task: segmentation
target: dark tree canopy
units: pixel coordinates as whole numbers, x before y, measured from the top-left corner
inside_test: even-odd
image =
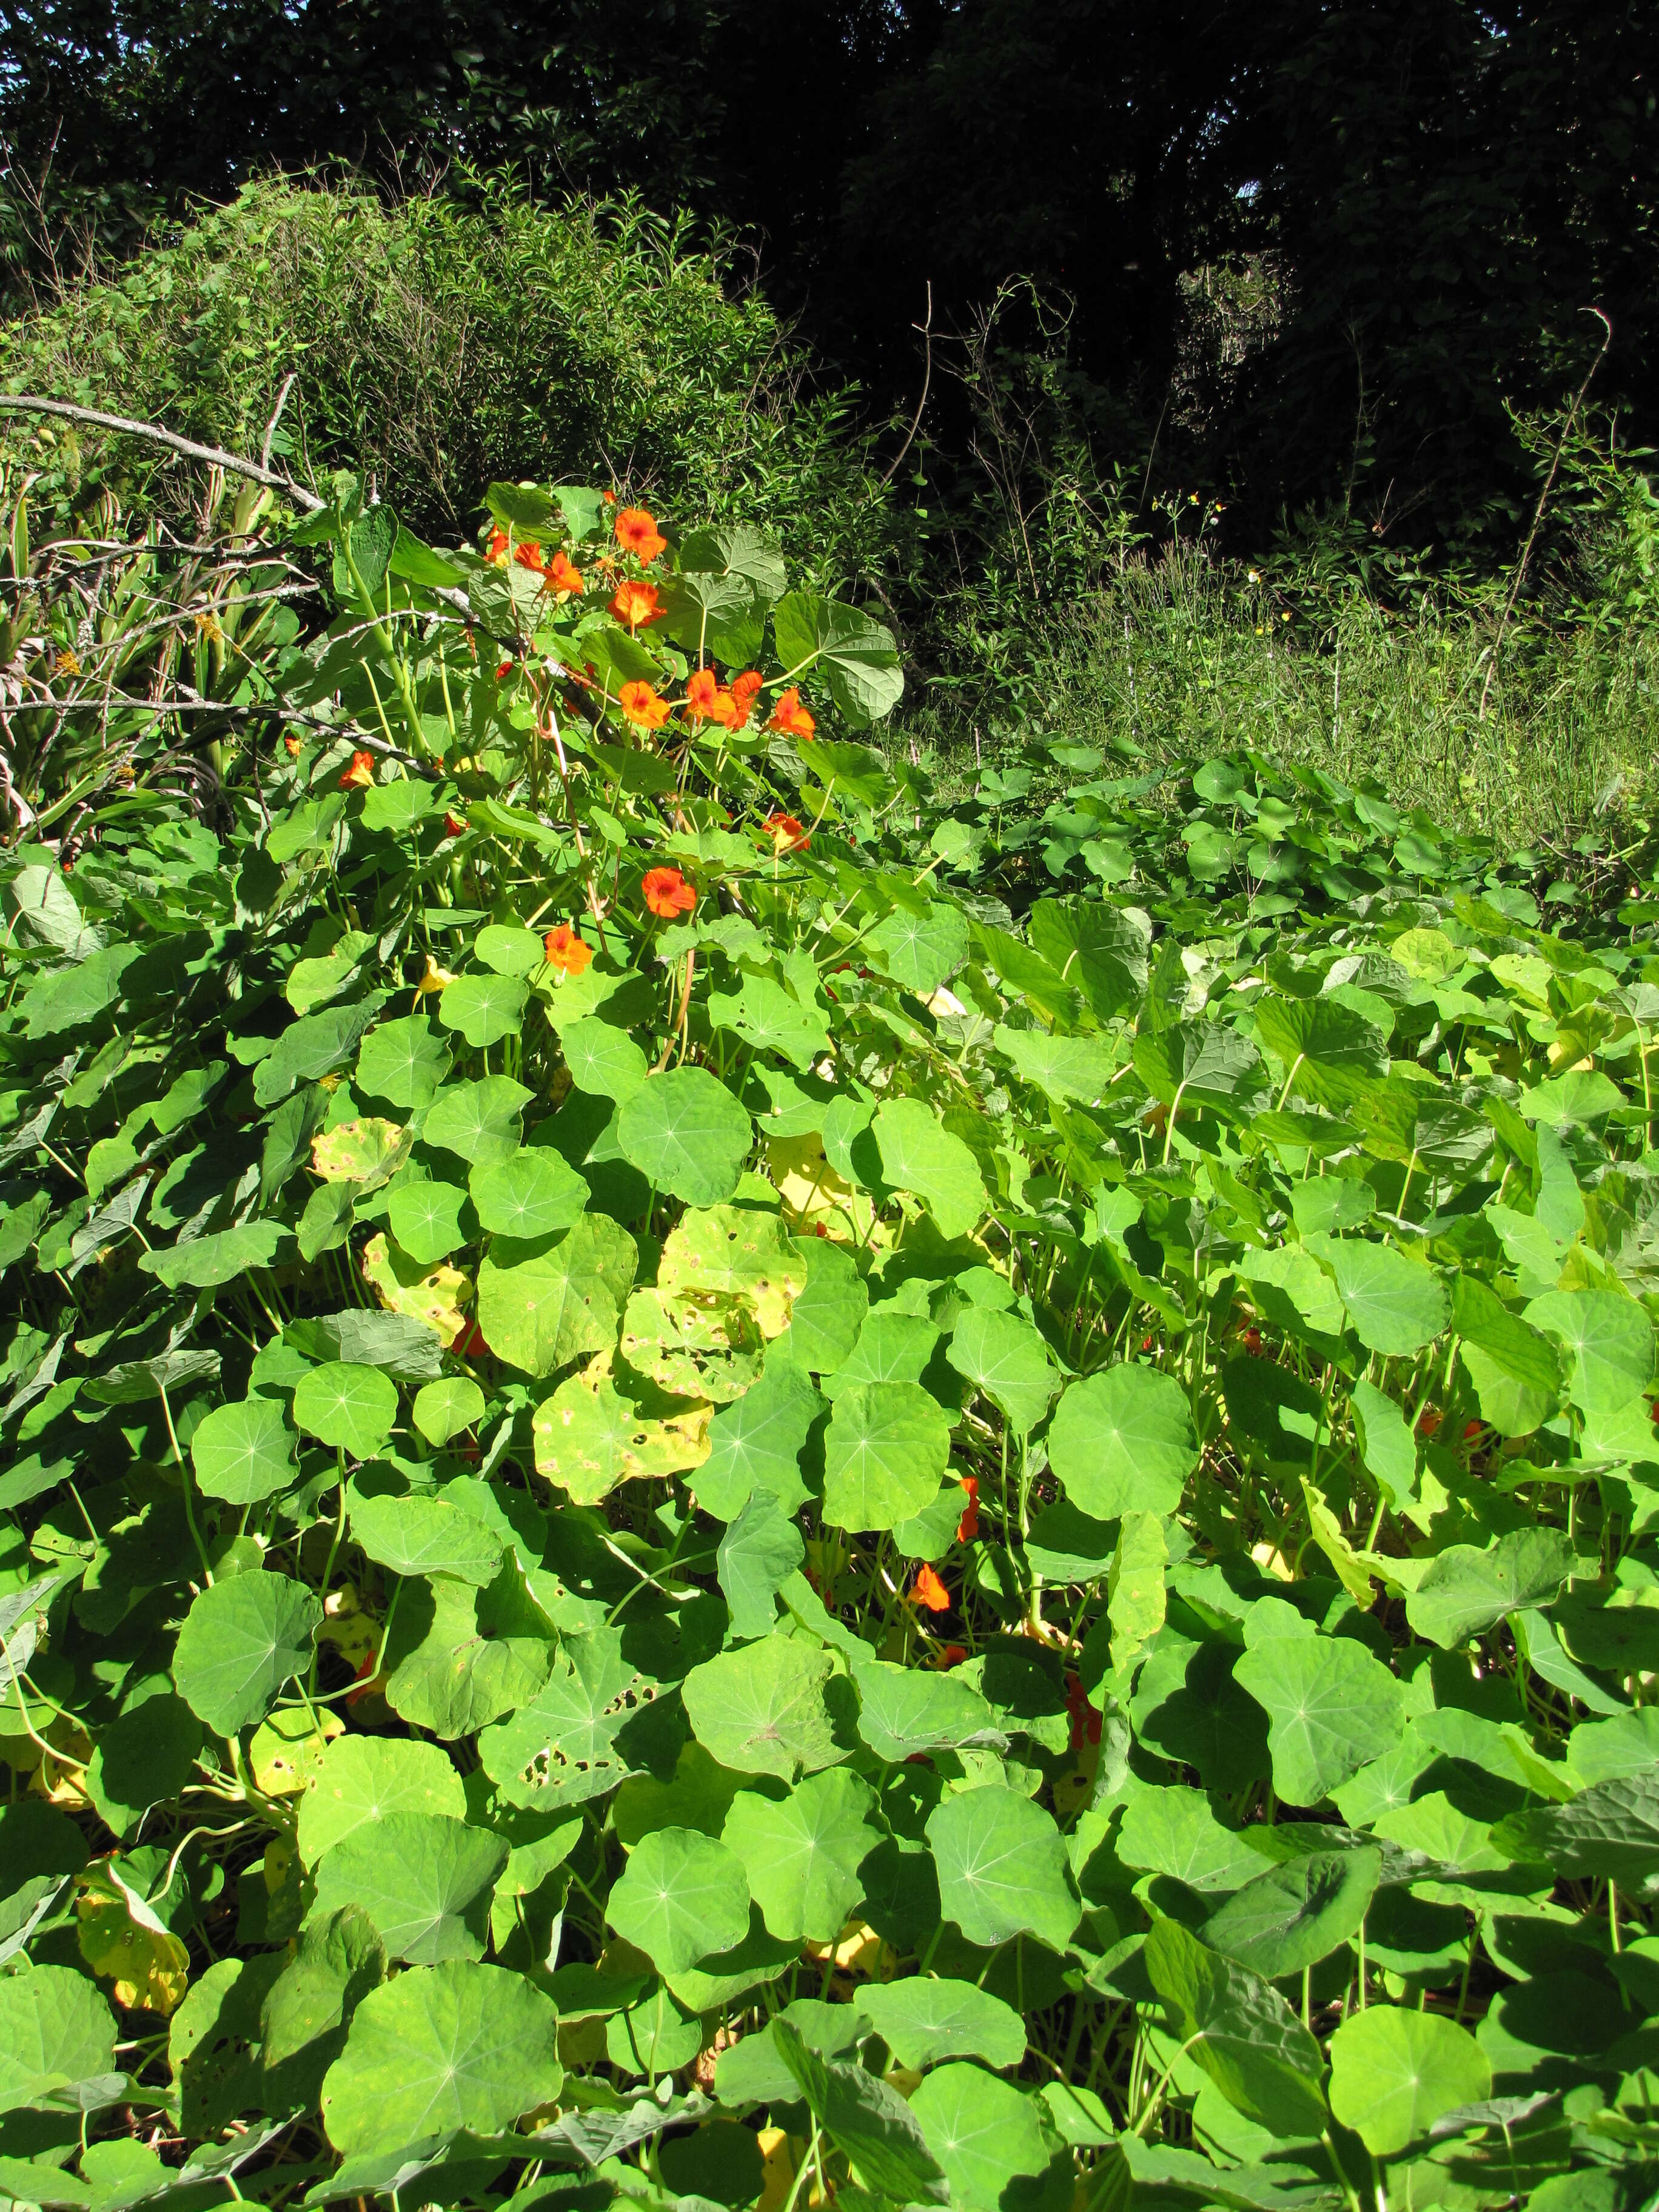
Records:
[[[459,0],[27,0],[0,8],[0,115],[19,167],[114,210],[177,210],[265,167],[345,160],[404,185],[453,161],[517,163],[542,190],[638,188],[655,205],[687,204],[754,247],[762,279],[836,368],[860,374],[879,403],[914,385],[917,320],[931,283],[937,328],[961,327],[1015,274],[1070,307],[1069,361],[1184,478],[1229,488],[1243,527],[1262,530],[1285,508],[1347,501],[1383,534],[1437,545],[1510,538],[1528,478],[1510,414],[1558,404],[1595,356],[1602,309],[1614,327],[1595,397],[1621,412],[1625,442],[1658,440],[1659,9],[1634,0],[564,0],[539,9]]]

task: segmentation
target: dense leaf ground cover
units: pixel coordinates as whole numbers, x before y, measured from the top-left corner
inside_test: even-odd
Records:
[[[1635,2208],[1654,2194],[1659,1856],[1659,1451],[1654,1425],[1656,905],[1525,884],[1492,848],[1324,775],[1241,752],[1142,773],[1061,739],[954,804],[871,738],[902,690],[891,638],[860,609],[790,588],[781,556],[749,530],[671,531],[592,492],[496,486],[477,546],[434,552],[345,481],[280,556],[241,512],[235,562],[11,543],[7,645],[15,791],[39,820],[4,857],[0,1611],[0,2191],[47,2207],[322,2202],[952,2205],[979,2212],[1122,2206]],[[211,709],[198,775],[152,734],[181,696]],[[308,633],[283,594],[307,561],[330,574],[334,612]]]

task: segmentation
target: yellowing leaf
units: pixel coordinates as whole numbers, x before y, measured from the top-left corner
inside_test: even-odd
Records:
[[[780,1217],[757,1209],[722,1205],[689,1211],[665,1240],[656,1285],[663,1298],[713,1293],[741,1298],[753,1308],[762,1335],[769,1340],[781,1334],[788,1323],[792,1303],[805,1286],[806,1263],[789,1248]]]
[[[317,1641],[332,1644],[356,1672],[360,1668],[363,1661],[378,1652],[383,1626],[380,1617],[362,1607],[355,1585],[348,1583],[331,1593],[325,1601],[325,1618],[317,1632]]]
[[[177,2008],[188,1988],[189,1954],[185,1948],[118,1879],[100,1870],[88,1879],[76,1899],[77,1933],[80,1952],[95,1974],[113,1980],[115,2002],[125,2008],[149,2010],[165,2017]]]
[[[345,1731],[343,1720],[330,1708],[324,1710],[315,1728],[303,1709],[273,1714],[257,1729],[249,1747],[249,1761],[257,1787],[272,1796],[295,1794],[307,1789],[317,1778],[328,1742]]]
[[[340,1123],[331,1130],[319,1133],[313,1139],[312,1163],[313,1171],[326,1182],[380,1182],[391,1173],[408,1148],[401,1125],[378,1116],[366,1116]]]
[[[453,1343],[465,1325],[463,1310],[472,1296],[473,1282],[463,1272],[445,1262],[428,1268],[422,1267],[380,1232],[365,1248],[362,1261],[363,1277],[372,1285],[381,1304],[390,1310],[421,1321],[435,1332],[446,1349]]]
[[[769,1167],[787,1215],[798,1228],[822,1232],[836,1242],[855,1244],[868,1236],[874,1203],[866,1194],[854,1191],[828,1162],[821,1136],[815,1133],[796,1137],[773,1137],[767,1139]]]
[[[1313,1539],[1329,1560],[1346,1592],[1363,1611],[1369,1612],[1376,1596],[1364,1565],[1346,1540],[1337,1520],[1320,1492],[1304,1477],[1302,1482]]]
[[[590,1359],[581,1372],[567,1378],[532,1417],[537,1471],[560,1483],[576,1504],[594,1504],[625,1480],[659,1477],[697,1468],[709,1455],[708,1425],[714,1407],[705,1401],[655,1419],[616,1388],[608,1354]]]
[[[725,1402],[743,1396],[759,1371],[764,1344],[753,1306],[745,1299],[714,1291],[665,1297],[656,1290],[635,1291],[627,1301],[620,1349],[628,1364],[666,1393]]]

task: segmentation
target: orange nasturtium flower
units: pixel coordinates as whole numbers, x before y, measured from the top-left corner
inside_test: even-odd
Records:
[[[290,757],[297,758],[302,749],[302,741],[297,737],[290,735],[284,738],[283,743]]]
[[[534,574],[544,574],[544,562],[539,543],[535,541],[525,541],[516,546],[514,552],[514,561],[518,565]]]
[[[338,778],[338,787],[343,790],[367,787],[374,784],[374,757],[372,752],[359,750],[353,753],[349,768]]]
[[[733,716],[730,726],[734,731],[740,731],[746,726],[763,682],[759,671],[743,672],[732,681],[731,692],[733,703]]]
[[[933,1566],[924,1563],[911,1588],[910,1595],[912,1601],[933,1613],[946,1611],[951,1603],[948,1592]]]
[[[798,687],[791,686],[783,692],[775,702],[769,727],[784,734],[793,736],[804,741],[810,741],[814,738],[816,726],[815,718],[801,703]]]
[[[443,827],[446,837],[450,838],[458,837],[465,833],[468,826],[465,820],[451,812],[446,812]]]
[[[654,730],[663,726],[670,712],[669,702],[662,699],[651,684],[643,679],[636,679],[623,684],[618,695],[618,702],[627,720],[643,729]]]
[[[667,921],[683,913],[690,913],[696,902],[697,893],[677,867],[659,866],[646,872],[641,887],[644,902],[650,913]]]
[[[563,973],[573,976],[581,975],[592,961],[592,952],[571,924],[563,921],[544,934],[544,954],[549,965]]]
[[[735,708],[732,692],[720,689],[714,670],[705,667],[695,671],[689,678],[684,708],[688,719],[696,722],[709,720],[726,727],[731,726]]]
[[[572,563],[562,549],[556,551],[545,570],[546,586],[556,593],[581,594],[585,589],[582,576]]]
[[[796,817],[782,812],[775,812],[768,817],[763,826],[765,834],[770,837],[777,852],[805,848],[810,843],[810,836]]]
[[[957,1540],[964,1543],[973,1540],[977,1535],[979,1522],[978,1492],[979,1486],[977,1476],[963,1477],[962,1486],[967,1495],[967,1502],[960,1519],[957,1531]]]
[[[632,632],[665,619],[667,611],[660,605],[656,586],[629,580],[621,582],[610,603],[610,612]]]
[[[650,562],[665,550],[666,541],[659,532],[654,518],[643,508],[629,507],[619,510],[614,519],[614,529],[618,544],[643,562]]]
[[[507,534],[498,527],[492,532],[486,550],[485,558],[491,565],[506,566],[508,544]]]

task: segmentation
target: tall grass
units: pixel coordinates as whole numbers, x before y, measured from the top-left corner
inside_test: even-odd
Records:
[[[1645,625],[1608,632],[1587,624],[1514,626],[1498,639],[1499,601],[1419,599],[1407,611],[1392,611],[1356,589],[1300,599],[1295,587],[1182,544],[1153,559],[1131,559],[1097,592],[1053,619],[1033,670],[1048,726],[1085,743],[1137,748],[1155,762],[1249,746],[1286,763],[1316,766],[1355,786],[1373,779],[1397,800],[1516,848],[1568,842],[1597,823],[1641,811],[1659,795],[1654,765],[1659,728],[1659,641]]]

